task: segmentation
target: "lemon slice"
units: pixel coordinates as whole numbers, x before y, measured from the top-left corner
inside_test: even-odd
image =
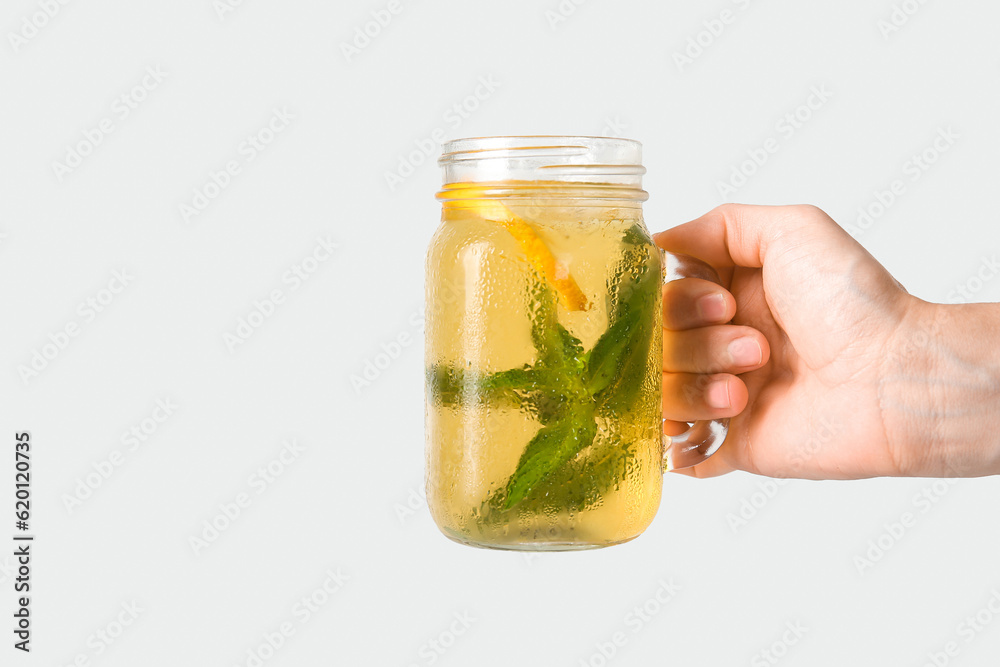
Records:
[[[472,198],[466,202],[482,219],[500,224],[512,235],[535,269],[557,292],[560,302],[568,311],[585,311],[589,306],[588,300],[570,273],[567,266],[556,259],[544,242],[525,220],[515,215],[506,207],[497,200],[481,198]]]

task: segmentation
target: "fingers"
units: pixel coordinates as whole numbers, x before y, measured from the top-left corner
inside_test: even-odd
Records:
[[[744,327],[720,326],[734,317],[735,303],[730,311],[729,293],[713,292],[713,287],[691,281],[679,281],[664,305],[664,337],[663,414],[669,421],[663,426],[666,433],[675,433],[683,426],[675,422],[735,416],[746,408],[748,397],[746,385],[733,374],[758,368],[769,360],[769,347],[762,334]],[[725,204],[692,221],[653,236],[657,245],[671,252],[687,254],[707,262],[724,274],[733,267],[762,268],[766,260],[772,269],[777,266],[777,279],[802,284],[798,273],[780,274],[782,266],[791,266],[790,258],[806,258],[807,269],[820,253],[848,255],[857,242],[820,210],[810,206],[754,206]],[[720,451],[703,463],[675,472],[692,477],[713,477],[746,466],[739,461],[735,444],[727,440]],[[700,307],[709,304],[709,295],[715,300],[714,310]]]
[[[688,421],[731,417],[742,411],[746,406],[748,398],[747,388],[741,380],[733,375],[724,373],[708,375],[703,375],[688,373],[665,373],[662,377],[663,389],[662,398],[663,418],[675,421]]]
[[[735,374],[756,370],[765,364],[769,357],[769,348],[766,338],[758,331],[750,327],[730,325],[718,325],[683,331],[664,331],[663,350],[663,371],[670,373],[714,373],[725,372]]]
[[[806,227],[812,229],[822,227],[824,233],[849,239],[849,235],[818,208],[811,206],[764,206],[725,204],[694,220],[654,235],[654,240],[660,247],[673,252],[689,254],[717,267],[739,266],[759,268],[763,266],[765,256],[776,242],[780,243],[789,231]]]
[[[681,330],[728,322],[734,317],[736,310],[736,303],[733,295],[717,284],[709,281],[695,278],[688,278],[674,281],[666,284],[663,289],[663,327],[672,330]]]

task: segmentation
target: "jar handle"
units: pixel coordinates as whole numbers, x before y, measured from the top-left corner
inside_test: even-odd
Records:
[[[729,419],[723,419],[696,421],[684,432],[675,436],[663,435],[663,468],[665,472],[690,467],[703,462],[718,450],[727,436]],[[664,283],[686,278],[698,278],[721,284],[721,280],[716,270],[703,261],[687,255],[666,252],[661,249],[661,257],[664,267]]]

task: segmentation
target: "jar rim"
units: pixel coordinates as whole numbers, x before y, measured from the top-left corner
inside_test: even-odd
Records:
[[[642,146],[639,141],[625,138],[576,135],[513,135],[463,138],[444,143],[438,164],[443,168],[443,184],[518,181],[522,182],[541,181],[578,185],[583,183],[617,187],[641,193],[643,175],[646,171],[641,162]]]
[[[455,139],[442,144],[442,154],[438,162],[444,164],[455,160],[500,157],[499,155],[483,155],[487,153],[499,153],[505,151],[547,151],[554,155],[583,155],[596,149],[617,148],[622,156],[636,165],[641,163],[641,143],[637,140],[618,137],[605,137],[581,135],[493,135]],[[626,161],[613,161],[612,164],[626,164]]]

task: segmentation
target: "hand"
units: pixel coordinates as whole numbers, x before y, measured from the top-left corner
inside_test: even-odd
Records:
[[[778,207],[723,205],[698,219],[653,236],[663,249],[696,257],[716,266],[728,291],[704,280],[685,279],[664,287],[664,417],[674,420],[732,417],[728,438],[719,451],[704,463],[679,472],[703,478],[739,469],[768,476],[836,479],[909,474],[942,474],[925,454],[911,452],[907,413],[925,404],[927,382],[896,382],[908,363],[904,352],[915,321],[926,327],[926,304],[911,295],[858,243],[821,210],[810,206]],[[677,432],[678,424],[667,423],[667,433]]]

